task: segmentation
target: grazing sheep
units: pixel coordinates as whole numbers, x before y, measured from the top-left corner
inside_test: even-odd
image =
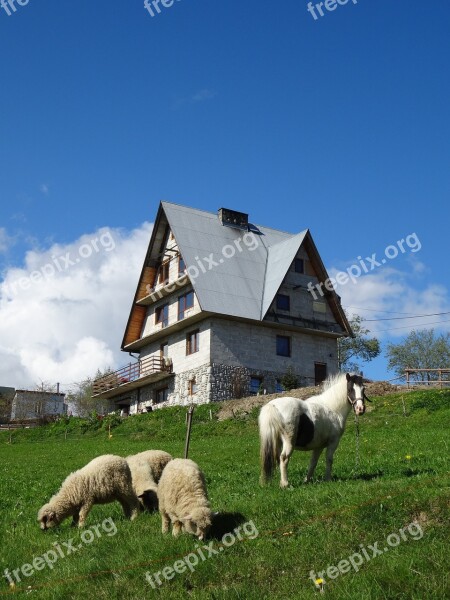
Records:
[[[148,450],[126,458],[131,471],[133,488],[140,501],[143,508],[149,510],[157,510],[158,506],[157,495],[157,486],[164,468],[172,460],[172,456],[168,453],[160,450]]]
[[[171,521],[173,525],[172,533],[176,538],[182,530],[197,536],[200,540],[204,539],[210,526],[212,517],[208,500],[204,476],[196,463],[188,459],[175,459],[168,463],[163,472],[158,487],[157,494],[162,522],[162,532],[167,534]]]
[[[105,504],[118,500],[122,506],[126,517],[133,519],[139,514],[139,502],[133,490],[131,472],[125,458],[113,455],[103,455],[94,459],[81,469],[72,473],[66,478],[58,492],[38,511],[38,519],[43,530],[59,525],[66,518],[72,516],[73,520],[72,525],[83,527],[88,514],[94,504]]]

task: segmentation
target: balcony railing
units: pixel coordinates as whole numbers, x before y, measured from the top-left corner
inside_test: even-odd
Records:
[[[151,356],[130,364],[104,376],[100,377],[93,382],[93,395],[95,396],[136,381],[142,378],[145,378],[151,375],[165,373],[170,374],[172,371],[172,364],[171,359]]]

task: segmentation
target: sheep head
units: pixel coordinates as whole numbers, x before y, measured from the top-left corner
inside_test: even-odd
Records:
[[[40,524],[40,529],[45,530],[54,527],[58,525],[60,521],[57,514],[53,508],[49,504],[45,504],[40,510],[37,517]]]
[[[212,523],[211,512],[208,508],[195,510],[189,515],[183,519],[183,527],[186,532],[191,534],[197,536],[200,541],[204,540],[208,533]]]

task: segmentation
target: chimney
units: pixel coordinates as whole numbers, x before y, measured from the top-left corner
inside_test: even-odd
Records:
[[[218,212],[218,216],[221,223],[224,226],[248,231],[248,214],[224,208],[220,208]]]

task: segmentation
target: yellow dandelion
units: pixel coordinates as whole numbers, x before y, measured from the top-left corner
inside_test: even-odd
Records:
[[[322,585],[323,585],[324,582],[322,578],[319,578],[315,580],[315,582],[318,587]]]
[[[405,458],[407,460],[411,460],[412,456],[411,458],[411,455],[406,455]]]

